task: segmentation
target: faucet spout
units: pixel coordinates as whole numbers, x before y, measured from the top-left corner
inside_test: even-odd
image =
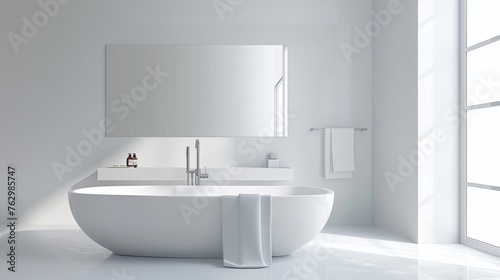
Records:
[[[201,172],[200,165],[200,144],[199,139],[196,139],[195,143],[196,153],[196,161],[195,180],[195,185],[200,185],[200,179],[205,179],[209,177],[209,176],[206,172],[204,173]]]
[[[206,166],[205,168],[205,172],[203,173],[200,168],[200,146],[199,139],[196,139],[195,145],[196,151],[196,169],[190,169],[190,148],[188,145],[186,148],[186,165],[187,181],[187,185],[200,185],[200,179],[205,179],[209,177],[209,175],[206,171]]]
[[[200,181],[199,183],[200,167],[199,168],[200,163],[200,146],[199,139],[196,139],[195,143],[196,155],[196,172],[197,176],[196,181],[196,185],[199,185]]]

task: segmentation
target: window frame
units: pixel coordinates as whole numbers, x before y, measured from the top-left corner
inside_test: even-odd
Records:
[[[479,110],[492,107],[500,107],[499,101],[477,105],[467,106],[467,53],[474,50],[484,47],[496,42],[500,41],[500,34],[494,37],[475,44],[467,48],[467,0],[461,0],[460,3],[460,88],[460,117],[460,168],[461,172],[460,179],[460,199],[461,203],[460,212],[460,242],[465,245],[474,248],[500,257],[500,247],[471,238],[467,236],[467,187],[476,187],[490,189],[493,191],[499,191],[498,187],[494,187],[485,185],[470,183],[467,182],[467,112],[470,110]]]

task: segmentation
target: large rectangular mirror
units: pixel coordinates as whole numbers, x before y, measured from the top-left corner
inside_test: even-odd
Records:
[[[106,117],[108,122],[106,136],[115,136],[152,137],[156,136],[179,137],[255,137],[260,136],[287,137],[287,47],[282,45],[107,45],[106,50]]]

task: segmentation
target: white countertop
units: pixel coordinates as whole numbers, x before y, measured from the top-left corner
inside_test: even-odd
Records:
[[[145,181],[149,180],[160,181],[179,181],[186,180],[186,171],[185,167],[149,167],[127,168],[99,168],[97,171],[97,180],[128,180]],[[290,168],[268,168],[246,167],[212,168],[207,167],[207,171],[210,181],[224,180],[235,181],[292,181],[294,177],[294,170]]]

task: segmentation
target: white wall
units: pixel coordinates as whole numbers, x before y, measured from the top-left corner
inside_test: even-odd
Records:
[[[404,177],[402,181],[387,180],[385,176],[400,175],[399,168],[407,161],[410,154],[417,149],[415,142],[418,138],[417,85],[417,1],[400,1],[400,12],[396,14],[392,13],[392,20],[374,40],[373,47],[373,102],[372,106],[373,114],[373,218],[373,224],[413,241],[417,241],[417,169],[404,167]],[[394,0],[379,0],[373,2],[373,11],[387,10],[389,3]]]
[[[403,7],[401,13],[393,16],[392,20],[380,36],[375,39],[373,47],[373,204],[373,221],[375,225],[393,232],[417,243],[458,243],[459,218],[459,143],[457,106],[459,98],[458,46],[459,42],[458,1],[449,0],[443,1],[423,0],[419,1],[373,0],[374,10],[381,10],[392,2],[400,2]]]
[[[269,144],[258,143],[259,139],[202,138],[202,165],[221,166],[234,159],[242,166],[264,166],[268,152],[277,152],[283,166],[295,168],[295,181],[287,184],[326,187],[336,191],[336,199],[331,223],[371,225],[371,70],[371,51],[369,46],[352,56],[350,63],[346,60],[339,46],[341,42],[351,42],[355,26],[364,26],[370,19],[371,0],[346,1],[338,0],[304,1],[294,0],[266,1],[262,0],[242,1],[219,17],[212,4],[228,1],[199,1],[173,0],[123,1],[73,0],[66,4],[41,28],[19,46],[19,53],[15,52],[8,38],[9,31],[22,35],[23,17],[30,19],[40,11],[37,0],[0,2],[0,56],[1,128],[2,132],[0,165],[16,164],[19,170],[18,213],[25,225],[74,225],[65,193],[75,185],[95,184],[95,168],[124,162],[127,152],[137,152],[140,166],[184,166],[185,145],[194,145],[194,138],[107,138],[92,147],[90,152],[59,180],[50,164],[54,162],[65,163],[68,152],[67,147],[74,149],[85,140],[84,131],[95,131],[104,116],[105,56],[105,44],[166,44],[171,43],[196,44],[289,44],[289,112],[291,116],[288,139],[275,139]],[[311,127],[337,126],[368,127],[370,131],[356,135],[356,171],[353,179],[338,181],[327,181],[321,178],[321,133],[307,131]],[[1,194],[0,209],[5,209],[5,200]],[[5,220],[6,211],[0,211],[0,219]],[[5,183],[5,173],[1,177]]]
[[[419,27],[418,32],[418,93],[419,97],[418,110],[418,126],[419,142],[418,147],[421,154],[421,162],[418,173],[418,207],[419,211],[418,224],[418,243],[459,243],[459,185],[460,181],[459,162],[459,69],[459,1],[451,0],[434,1],[430,0],[420,0],[418,4],[419,13],[418,18]]]

